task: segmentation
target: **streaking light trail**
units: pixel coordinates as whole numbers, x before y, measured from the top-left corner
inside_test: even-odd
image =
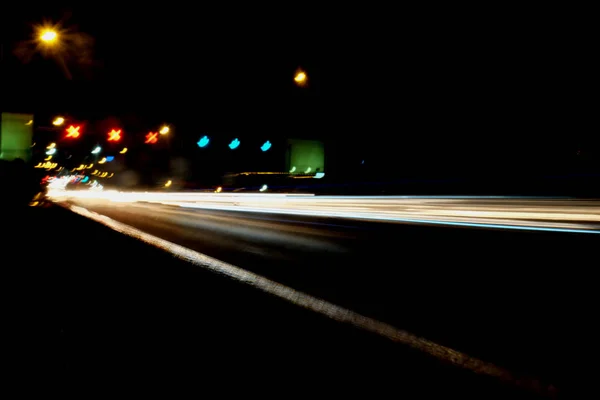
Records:
[[[590,200],[524,198],[461,198],[449,197],[445,198],[396,196],[384,197],[352,196],[316,196],[308,194],[228,193],[154,193],[105,191],[99,192],[50,189],[48,196],[57,201],[78,201],[144,202],[199,209],[343,218],[391,222],[463,226],[468,227],[600,234],[600,201]]]

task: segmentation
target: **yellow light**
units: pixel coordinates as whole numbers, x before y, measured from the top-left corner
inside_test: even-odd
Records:
[[[49,156],[48,157],[44,159],[44,161],[48,161],[52,159],[52,156],[51,155]]]
[[[37,168],[42,168],[49,169],[53,169],[57,167],[57,163],[52,163],[48,161],[43,163],[39,163],[34,167]]]
[[[29,120],[25,125],[27,125],[28,126],[33,124],[33,120]]]
[[[43,41],[47,43],[51,43],[55,42],[58,36],[56,31],[52,30],[46,30],[41,33],[40,38]]]
[[[104,157],[99,161],[97,162],[100,164],[104,164],[106,161],[106,157]]]
[[[218,193],[220,193],[222,191],[222,187],[218,187],[215,192]]]
[[[58,126],[62,125],[65,121],[63,117],[58,117],[54,119],[53,124],[53,125]]]
[[[172,182],[173,181],[169,180],[165,183],[164,187],[168,188],[169,187],[171,186]]]
[[[161,135],[165,135],[165,134],[169,133],[170,129],[169,127],[165,125],[165,126],[162,127],[159,132]]]
[[[120,154],[125,154],[128,150],[126,147],[124,148],[120,151]]]
[[[90,169],[95,165],[92,163],[87,166],[84,168]]]
[[[50,143],[47,147],[47,149],[51,149],[56,147],[56,143]]]
[[[305,72],[299,69],[294,77],[294,80],[297,84],[301,86],[305,84],[307,80],[307,76]]]

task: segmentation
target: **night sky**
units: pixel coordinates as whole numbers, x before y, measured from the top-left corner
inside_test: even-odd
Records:
[[[150,125],[167,121],[178,126],[178,132],[196,137],[201,132],[267,132],[272,135],[323,138],[334,144],[336,152],[358,163],[366,159],[382,170],[434,174],[500,174],[508,171],[528,173],[597,172],[600,160],[597,120],[598,66],[594,31],[585,10],[469,8],[375,9],[325,9],[299,3],[279,8],[211,8],[200,5],[124,8],[99,4],[92,9],[78,8],[22,10],[2,15],[4,49],[3,108],[34,111],[41,115],[68,113],[98,120],[110,115]],[[36,56],[26,65],[14,53],[31,34],[31,25],[44,20],[61,21],[64,27],[85,36],[84,57],[73,57],[66,62],[73,79],[67,79],[55,60]],[[292,79],[297,67],[305,68],[311,82],[307,88],[296,88]]]

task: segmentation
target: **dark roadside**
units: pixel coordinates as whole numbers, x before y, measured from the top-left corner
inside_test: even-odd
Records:
[[[16,163],[17,174],[3,176],[15,189],[2,197],[4,241],[2,248],[2,289],[5,307],[3,324],[6,333],[3,349],[6,378],[24,395],[32,392],[53,395],[81,397],[99,393],[155,393],[163,389],[169,394],[182,390],[195,394],[238,394],[280,397],[294,395],[353,395],[421,397],[454,395],[472,398],[527,398],[532,394],[496,380],[453,367],[385,339],[333,321],[242,284],[176,259],[170,255],[57,207],[28,207],[26,198],[37,189],[28,175],[22,175],[24,165]]]
[[[6,302],[8,309],[10,333],[7,344],[12,375],[22,383],[21,390],[55,390],[59,393],[84,395],[124,386],[142,392],[186,388],[198,394],[213,390],[286,396],[301,393],[389,394],[421,397],[436,394],[497,398],[515,398],[525,394],[509,385],[443,364],[384,339],[332,321],[263,293],[253,288],[178,260],[163,252],[57,207],[20,209],[19,216],[24,223],[14,232],[5,250],[21,252],[4,265]]]

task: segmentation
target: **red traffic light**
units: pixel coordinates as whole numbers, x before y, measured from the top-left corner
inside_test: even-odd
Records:
[[[158,139],[158,133],[156,132],[150,132],[146,135],[146,139],[145,143],[148,144],[153,144],[157,143]]]
[[[108,141],[117,142],[121,140],[121,130],[112,129],[108,134]]]
[[[67,133],[66,138],[78,138],[80,135],[80,130],[81,126],[76,126],[70,125],[66,130]]]

